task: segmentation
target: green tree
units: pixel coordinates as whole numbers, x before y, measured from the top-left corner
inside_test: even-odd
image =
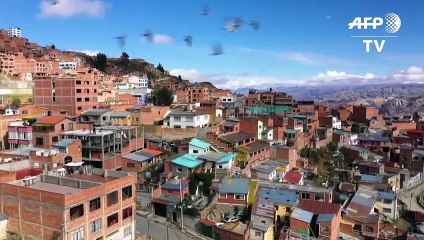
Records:
[[[161,64],[160,62],[157,67],[157,71],[158,70],[163,73],[165,72],[165,70]]]
[[[360,125],[357,123],[353,123],[351,129],[352,132],[355,133],[360,133],[361,131]]]
[[[325,183],[327,181],[327,177],[321,174],[319,174],[314,177],[314,182],[317,187],[322,187]]]
[[[123,52],[121,56],[120,63],[121,61],[121,64],[125,70],[127,70],[129,65],[129,55],[125,52]]]
[[[165,87],[161,87],[163,88],[155,88],[150,94],[148,98],[149,103],[152,103],[153,105],[160,106],[170,106],[172,103],[174,99],[174,95],[172,91]]]
[[[14,106],[20,106],[21,105],[21,101],[20,98],[16,97],[15,96],[12,100],[12,101],[11,105]]]
[[[106,55],[102,53],[98,53],[95,57],[94,62],[94,66],[99,70],[103,72],[105,72],[105,71],[107,64],[107,57]]]

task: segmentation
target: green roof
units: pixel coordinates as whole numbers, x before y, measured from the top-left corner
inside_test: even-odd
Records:
[[[189,144],[194,146],[197,147],[204,149],[205,149],[211,146],[211,144],[209,143],[196,138],[193,138],[190,142]]]
[[[194,168],[198,166],[203,163],[203,161],[197,159],[197,156],[190,154],[185,154],[181,156],[180,156],[173,160],[172,159],[172,163],[183,166],[189,168]]]
[[[220,163],[226,163],[230,161],[235,158],[237,154],[235,153],[229,153],[227,154],[219,160],[217,161],[218,165]]]

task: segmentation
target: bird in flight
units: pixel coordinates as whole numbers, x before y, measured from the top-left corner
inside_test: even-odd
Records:
[[[217,44],[212,47],[212,51],[211,55],[215,56],[222,55],[223,53],[222,45],[221,44]]]
[[[126,44],[126,40],[127,36],[126,34],[124,35],[123,35],[115,37],[115,39],[117,39],[119,47],[120,47],[123,52],[124,49]]]
[[[230,32],[234,32],[240,29],[242,26],[244,22],[243,21],[240,17],[238,17],[234,19],[226,19],[226,23],[224,27],[225,29],[226,30]]]
[[[187,45],[187,46],[191,47],[192,45],[192,37],[190,35],[186,35],[188,36],[185,36],[184,41]]]
[[[251,26],[254,30],[258,30],[260,26],[260,25],[259,21],[253,20],[253,22],[252,20],[250,24]]]
[[[153,35],[151,31],[150,30],[146,30],[143,35],[147,41],[152,42],[153,40]]]
[[[202,11],[202,15],[204,16],[208,16],[211,12],[210,8],[208,7],[210,6],[204,6],[203,10]]]

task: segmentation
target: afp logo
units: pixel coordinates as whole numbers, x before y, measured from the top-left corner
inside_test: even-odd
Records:
[[[375,30],[379,27],[383,26],[385,24],[384,28],[386,32],[390,35],[383,36],[352,36],[350,37],[369,38],[391,38],[398,37],[390,34],[396,33],[400,30],[401,26],[401,19],[397,14],[393,13],[389,13],[385,15],[384,20],[380,17],[356,17],[352,22],[348,23],[348,28],[351,30],[355,28],[359,30],[365,29],[370,29]],[[373,42],[377,51],[378,52],[382,52],[386,41],[385,39],[380,41],[373,39],[363,39],[363,43],[365,44],[365,49],[367,53],[370,52],[370,46]]]

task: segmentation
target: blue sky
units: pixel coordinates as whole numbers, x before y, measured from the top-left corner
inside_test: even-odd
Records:
[[[424,29],[420,23],[424,22],[424,2],[417,0],[380,0],[370,1],[324,0],[320,1],[304,0],[289,1],[285,0],[149,0],[57,0],[59,4],[53,6],[40,0],[14,0],[2,1],[1,28],[16,26],[22,27],[23,36],[42,45],[55,44],[57,48],[64,50],[99,51],[111,56],[119,56],[121,51],[114,37],[124,34],[128,36],[125,50],[131,58],[143,58],[154,64],[161,63],[174,74],[179,74],[194,81],[211,81],[222,87],[236,88],[241,87],[260,87],[266,85],[322,84],[347,83],[362,84],[378,82],[424,82],[423,72],[424,48],[423,39]],[[361,39],[351,38],[350,35],[390,35],[384,32],[384,27],[375,31],[365,30],[349,30],[347,24],[357,17],[381,17],[390,12],[398,14],[402,21],[401,29],[395,34],[397,38],[387,39],[382,53],[366,53]],[[247,24],[236,32],[228,32],[223,29],[225,17],[240,17],[246,22],[258,20],[261,26],[256,32]],[[225,54],[218,56],[210,56],[211,46],[221,42]],[[140,36],[148,28],[155,36],[155,42],[148,42]],[[183,41],[184,35],[193,35],[193,47],[187,47]],[[202,16],[201,11],[206,4],[211,10],[210,16]]]

